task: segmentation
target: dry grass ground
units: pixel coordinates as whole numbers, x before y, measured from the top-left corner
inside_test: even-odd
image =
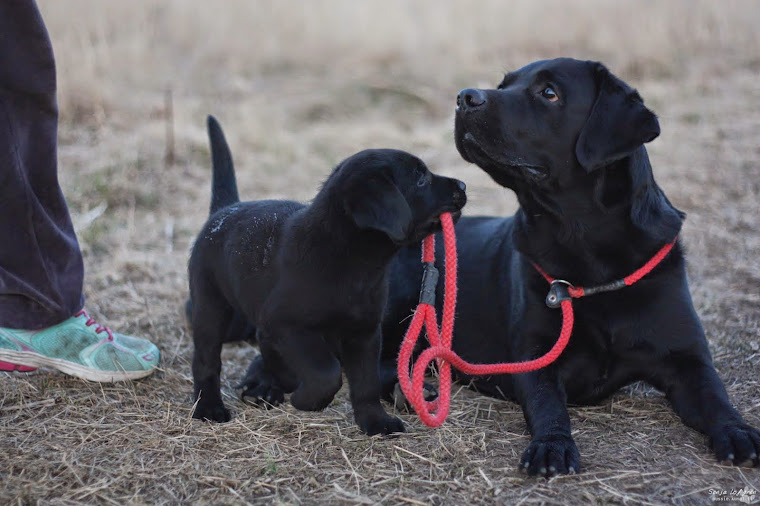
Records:
[[[61,114],[60,174],[85,254],[88,309],[115,329],[153,339],[163,351],[162,371],[135,384],[96,385],[47,371],[0,375],[0,504],[276,503],[503,504],[690,504],[710,502],[709,490],[760,489],[760,470],[717,465],[703,436],[683,426],[659,393],[641,385],[626,389],[601,405],[570,410],[585,472],[550,480],[526,479],[514,469],[529,439],[519,406],[457,389],[451,415],[443,427],[431,431],[410,414],[402,414],[410,432],[395,438],[367,438],[353,424],[345,389],[324,413],[301,413],[287,406],[267,412],[238,402],[234,388],[255,350],[243,344],[224,351],[223,391],[235,417],[229,424],[214,425],[191,420],[191,342],[181,309],[186,296],[186,261],[191,242],[205,218],[209,193],[209,164],[204,122],[206,113],[215,113],[227,130],[236,159],[241,193],[245,198],[310,198],[333,164],[364,147],[397,147],[419,154],[435,170],[468,181],[469,213],[509,214],[516,208],[512,195],[459,158],[452,142],[454,97],[461,87],[495,85],[503,71],[539,58],[563,55],[602,60],[638,89],[660,117],[663,132],[650,149],[657,178],[675,204],[689,213],[682,239],[688,247],[693,298],[704,322],[717,366],[732,399],[753,425],[760,425],[760,289],[760,146],[760,2],[679,0],[663,2],[549,1],[332,1],[291,3],[268,1],[134,0],[129,2],[43,0],[41,4],[57,52]],[[173,94],[176,163],[165,166],[165,90]]]

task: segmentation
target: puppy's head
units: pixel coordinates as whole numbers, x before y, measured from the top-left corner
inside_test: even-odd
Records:
[[[514,188],[527,184],[537,187],[566,187],[576,178],[626,157],[643,144],[656,138],[660,132],[657,116],[645,107],[638,93],[612,74],[601,63],[562,58],[553,60],[535,62],[506,75],[495,90],[465,89],[458,95],[455,125],[456,146],[465,160],[478,164],[503,186]]]
[[[333,198],[341,199],[344,212],[358,228],[375,230],[384,233],[395,245],[406,245],[418,242],[431,233],[441,229],[439,214],[446,212],[458,213],[466,203],[465,184],[457,179],[433,175],[420,159],[403,151],[387,149],[373,149],[360,152],[345,160],[338,166],[325,184],[325,189],[331,188]]]

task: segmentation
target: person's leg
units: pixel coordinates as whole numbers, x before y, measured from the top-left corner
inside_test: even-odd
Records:
[[[0,244],[0,326],[21,329],[39,329],[62,322],[82,308],[83,263],[79,247],[57,177],[57,126],[56,79],[52,48],[48,35],[36,6],[32,0],[5,0],[0,3]]]
[[[51,42],[34,0],[1,0],[0,5],[0,370],[28,371],[38,366],[49,366],[69,374],[95,381],[115,381],[140,378],[154,372],[159,358],[159,349],[146,340],[114,333],[95,322],[83,311],[83,260],[57,176],[57,129],[56,74]]]

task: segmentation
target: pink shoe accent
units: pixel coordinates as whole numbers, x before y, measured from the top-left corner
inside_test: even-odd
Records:
[[[13,364],[8,362],[0,361],[0,371],[11,371],[26,372],[30,372],[36,370],[36,368],[22,365]]]

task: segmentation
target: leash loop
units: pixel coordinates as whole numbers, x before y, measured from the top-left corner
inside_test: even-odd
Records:
[[[430,427],[440,426],[446,419],[450,407],[452,377],[451,366],[466,374],[474,376],[498,374],[515,374],[533,371],[547,366],[558,358],[569,341],[573,325],[573,311],[569,297],[560,302],[562,309],[562,329],[559,339],[545,355],[535,359],[521,362],[493,364],[473,364],[464,360],[452,350],[452,346],[457,287],[457,262],[456,241],[453,221],[449,213],[443,213],[441,217],[443,232],[445,258],[444,287],[444,300],[442,320],[439,328],[435,306],[434,263],[435,239],[433,234],[425,238],[422,247],[422,259],[425,266],[420,300],[399,351],[397,374],[402,392],[425,424]],[[424,399],[424,378],[429,366],[435,360],[439,375],[439,397],[431,401]],[[430,346],[422,352],[412,367],[411,359],[423,328]],[[560,283],[555,286],[565,286]]]

